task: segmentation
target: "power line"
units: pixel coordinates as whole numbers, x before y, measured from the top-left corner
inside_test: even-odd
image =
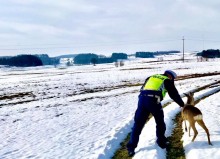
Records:
[[[188,38],[185,40],[196,41],[201,41],[212,42],[216,43],[214,42],[220,42],[220,40],[217,40],[205,39],[192,38]]]
[[[0,47],[10,47],[25,46],[21,48],[0,48],[0,50],[29,50],[46,49],[71,49],[79,47],[93,47],[110,46],[127,45],[131,45],[146,44],[159,43],[163,43],[175,41],[177,41],[180,39],[169,39],[165,40],[161,40],[141,41],[120,41],[113,43],[104,43],[88,44],[78,44],[74,46],[73,44],[72,44],[68,46],[62,46],[46,47],[24,47],[27,46],[31,46],[35,44],[27,45],[0,45]],[[58,44],[41,44],[45,46],[48,45],[60,45]]]

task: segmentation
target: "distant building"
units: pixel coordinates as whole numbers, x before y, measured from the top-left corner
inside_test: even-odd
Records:
[[[73,65],[74,63],[74,58],[60,58],[59,62],[60,64]]]

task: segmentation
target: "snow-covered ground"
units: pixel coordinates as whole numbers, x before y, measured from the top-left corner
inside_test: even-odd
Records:
[[[139,92],[140,86],[134,85],[143,83],[146,77],[155,73],[162,73],[167,69],[172,69],[179,75],[214,72],[220,70],[219,60],[217,59],[207,62],[197,62],[195,56],[188,54],[187,56],[190,60],[186,62],[171,60],[181,58],[177,56],[165,56],[164,61],[149,63],[157,59],[135,59],[125,62],[125,66],[121,67],[115,67],[114,64],[106,64],[94,66],[90,65],[86,66],[74,66],[61,69],[50,67],[24,68],[1,68],[0,73],[0,145],[0,158],[8,158],[12,159],[23,158],[59,158],[82,159],[106,159],[110,158],[123,140],[131,130],[133,123],[133,118],[137,103],[137,97]],[[198,152],[204,150],[204,156],[217,158],[220,145],[218,138],[219,134],[218,125],[218,116],[219,102],[219,93],[205,99],[198,104],[204,115],[204,119],[210,132],[213,146],[207,145],[206,133],[198,128],[199,133],[194,143],[188,142],[191,140],[183,136],[187,159],[188,158],[202,158]],[[134,158],[149,158],[165,158],[165,151],[155,145],[155,122],[150,120],[145,127],[142,134],[137,152]],[[188,91],[219,80],[220,75],[217,75],[176,81],[176,86],[181,94]],[[172,119],[180,109],[174,102],[164,109],[167,126],[167,136],[171,133],[173,125]],[[169,97],[167,96],[164,102],[168,101]]]
[[[188,136],[188,132],[185,132],[183,138],[182,138],[186,156],[187,159],[205,159],[207,158],[218,159],[220,155],[219,149],[220,147],[220,133],[219,129],[220,123],[219,124],[220,118],[219,114],[217,111],[220,106],[219,101],[220,103],[219,97],[220,93],[219,92],[201,101],[196,105],[203,113],[203,119],[208,129],[209,129],[212,146],[208,144],[207,136],[205,131],[196,123],[196,127],[198,131],[198,135],[193,143],[191,141],[194,133],[191,129],[191,137]],[[136,155],[132,158],[137,159],[144,159],[148,158],[157,159],[166,159],[166,150],[159,148],[155,142],[156,138],[155,137],[155,123],[153,117],[145,126],[140,137],[140,141],[136,150]],[[165,120],[167,129],[166,136],[170,136],[174,127],[172,119],[174,119],[176,114],[182,110],[174,103],[165,108],[164,107]],[[201,98],[204,94],[218,90],[220,90],[220,85],[218,88],[214,88],[205,92],[195,93],[194,97],[198,97],[199,93]]]

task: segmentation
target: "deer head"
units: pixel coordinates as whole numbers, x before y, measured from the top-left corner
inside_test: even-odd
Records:
[[[183,94],[187,97],[187,101],[186,104],[191,105],[195,106],[193,105],[195,105],[194,94],[195,93],[190,92],[189,93],[185,93]]]

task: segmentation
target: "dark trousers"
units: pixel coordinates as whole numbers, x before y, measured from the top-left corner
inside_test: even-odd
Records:
[[[155,120],[156,124],[156,130],[157,142],[162,142],[166,140],[165,134],[166,128],[166,126],[164,120],[164,113],[162,108],[161,103],[158,103],[156,98],[152,97],[148,97],[145,93],[144,95],[140,94],[139,96],[138,107],[135,113],[134,121],[134,125],[132,129],[132,133],[131,134],[130,139],[127,145],[128,150],[132,151],[136,148],[139,141],[139,136],[148,118],[150,113],[152,114]]]

